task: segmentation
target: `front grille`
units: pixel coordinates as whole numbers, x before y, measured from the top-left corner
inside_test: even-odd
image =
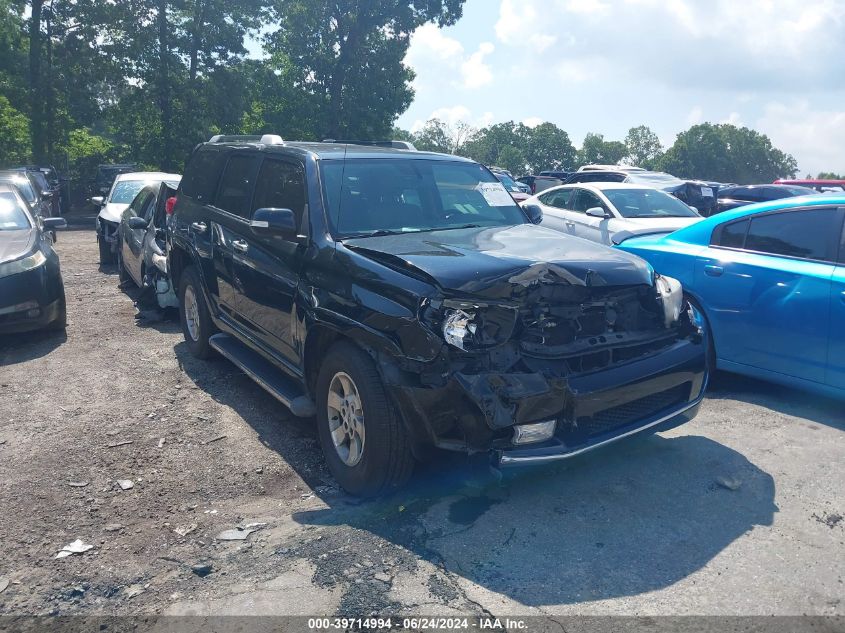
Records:
[[[678,406],[688,401],[691,387],[691,383],[687,382],[661,392],[654,393],[640,399],[600,411],[591,416],[581,416],[577,418],[577,425],[561,425],[561,437],[567,444],[574,445],[628,426],[639,421],[644,421],[662,412]]]

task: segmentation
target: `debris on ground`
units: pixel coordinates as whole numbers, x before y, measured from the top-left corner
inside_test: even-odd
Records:
[[[116,532],[121,530],[125,527],[124,526],[120,524],[115,523],[113,524],[108,524],[102,529],[106,532]]]
[[[716,479],[716,483],[721,487],[732,491],[736,491],[741,487],[742,483],[739,479],[721,476]]]
[[[117,480],[117,483],[122,490],[126,491],[131,489],[134,488],[134,482],[131,480]]]
[[[215,537],[217,540],[228,541],[242,541],[247,539],[250,534],[259,530],[267,525],[266,523],[251,523],[246,525],[237,527],[233,529],[226,530],[220,533]]]
[[[93,549],[94,545],[86,544],[81,539],[77,539],[61,549],[55,557],[58,559],[67,557],[76,554],[81,554]]]
[[[208,575],[212,572],[212,565],[209,563],[199,563],[191,566],[191,571],[195,574],[200,577],[204,577]]]
[[[166,438],[162,437],[161,437],[158,442],[158,448],[163,448],[163,447],[165,444]]]
[[[198,527],[198,523],[192,523],[189,525],[179,526],[174,529],[174,531],[178,536],[184,537],[196,530]]]
[[[308,500],[314,498],[315,496],[313,492],[309,492],[311,493],[305,493],[301,494],[300,499],[303,500]]]
[[[0,578],[0,593],[2,593],[9,586],[10,582],[7,578]]]
[[[392,576],[382,572],[377,573],[372,577],[376,580],[389,584],[392,580]]]
[[[820,516],[815,513],[811,516],[817,521],[828,527],[832,529],[836,526],[842,522],[844,517],[840,514],[836,513],[831,514],[825,513],[821,516]]]
[[[86,481],[82,482],[78,482],[72,481],[67,483],[68,486],[78,488],[86,487],[87,486],[89,482]]]
[[[127,599],[131,599],[135,597],[144,593],[145,591],[144,587],[136,584],[125,588],[124,592],[127,598]]]
[[[221,440],[226,438],[228,436],[224,435],[220,435],[220,436],[215,437],[204,442],[202,444],[207,445]]]
[[[130,440],[128,441],[124,441],[107,445],[107,448],[115,448],[124,446],[129,445],[134,443],[134,441]]]

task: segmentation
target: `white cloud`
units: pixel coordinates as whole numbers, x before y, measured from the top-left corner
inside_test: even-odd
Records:
[[[576,13],[588,15],[603,14],[608,12],[612,9],[609,4],[601,0],[568,0],[565,5],[566,10],[572,13]]]
[[[687,125],[692,126],[703,122],[704,116],[703,109],[699,106],[695,106],[688,114],[686,120]]]
[[[763,115],[756,121],[755,129],[769,136],[775,146],[793,155],[798,161],[800,175],[811,173],[815,175],[822,171],[845,172],[845,111],[841,110],[815,110],[805,98],[786,102],[771,102],[765,107]]]
[[[498,39],[507,44],[513,46],[525,47],[537,53],[542,53],[554,45],[557,41],[557,35],[553,32],[544,32],[543,16],[548,13],[544,6],[538,7],[533,0],[521,0],[518,4],[513,0],[502,0],[499,12],[499,18],[495,26],[495,31]]]
[[[529,118],[523,119],[522,123],[529,128],[533,128],[539,126],[546,121],[541,117],[527,117]]]
[[[718,122],[720,123],[733,125],[739,127],[744,126],[740,113],[736,112],[732,112],[725,118]]]
[[[494,52],[495,48],[493,44],[488,42],[483,42],[479,47],[461,66],[461,72],[463,79],[463,85],[469,89],[476,89],[489,84],[493,83],[493,74],[491,66],[485,63],[484,58]]]

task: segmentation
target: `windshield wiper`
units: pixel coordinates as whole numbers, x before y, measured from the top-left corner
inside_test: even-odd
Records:
[[[386,230],[382,229],[373,231],[360,233],[342,237],[341,241],[349,239],[354,239],[372,237],[386,236],[417,232],[416,230],[412,231],[404,231]]]

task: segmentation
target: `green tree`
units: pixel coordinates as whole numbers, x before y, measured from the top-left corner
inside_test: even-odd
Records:
[[[627,149],[627,153],[625,160],[632,165],[642,167],[646,169],[653,169],[657,164],[663,153],[663,148],[657,135],[648,126],[642,125],[630,129],[624,142]]]
[[[845,175],[841,175],[834,172],[822,172],[818,174],[817,179],[822,180],[841,180],[845,179]]]
[[[546,122],[531,128],[520,130],[520,136],[524,136],[526,141],[524,152],[528,170],[532,173],[538,173],[544,170],[565,170],[574,166],[576,159],[576,152],[568,134],[553,123]]]
[[[477,131],[465,122],[458,122],[452,125],[435,118],[428,121],[418,133],[411,135],[410,139],[418,150],[454,154],[461,154],[467,144]]]
[[[529,128],[521,124],[511,121],[503,123],[496,124],[480,130],[462,151],[463,155],[467,156],[485,165],[502,167],[516,174],[522,174],[528,167],[528,160],[526,156],[527,140]]]
[[[797,171],[797,162],[793,157],[774,147],[768,137],[748,128],[740,128],[730,124],[715,124],[705,123],[694,126],[678,135],[674,144],[660,160],[661,169],[681,177],[747,184],[771,182],[778,178],[794,176]]]
[[[582,147],[578,152],[577,157],[577,161],[579,165],[597,164],[618,164],[625,158],[628,153],[628,149],[624,143],[620,141],[605,141],[604,136],[600,134],[592,133],[588,133],[585,138]]]
[[[30,154],[30,135],[29,120],[25,115],[14,108],[5,96],[0,95],[0,160],[7,166],[28,162]]]
[[[442,27],[453,24],[461,17],[464,0],[371,0],[367,2],[356,0],[274,0],[274,21],[279,29],[267,37],[267,49],[281,81],[297,87],[310,101],[311,137],[354,138],[384,137],[390,132],[394,119],[410,105],[413,95],[410,84],[415,74],[403,63],[413,31],[430,21]]]

